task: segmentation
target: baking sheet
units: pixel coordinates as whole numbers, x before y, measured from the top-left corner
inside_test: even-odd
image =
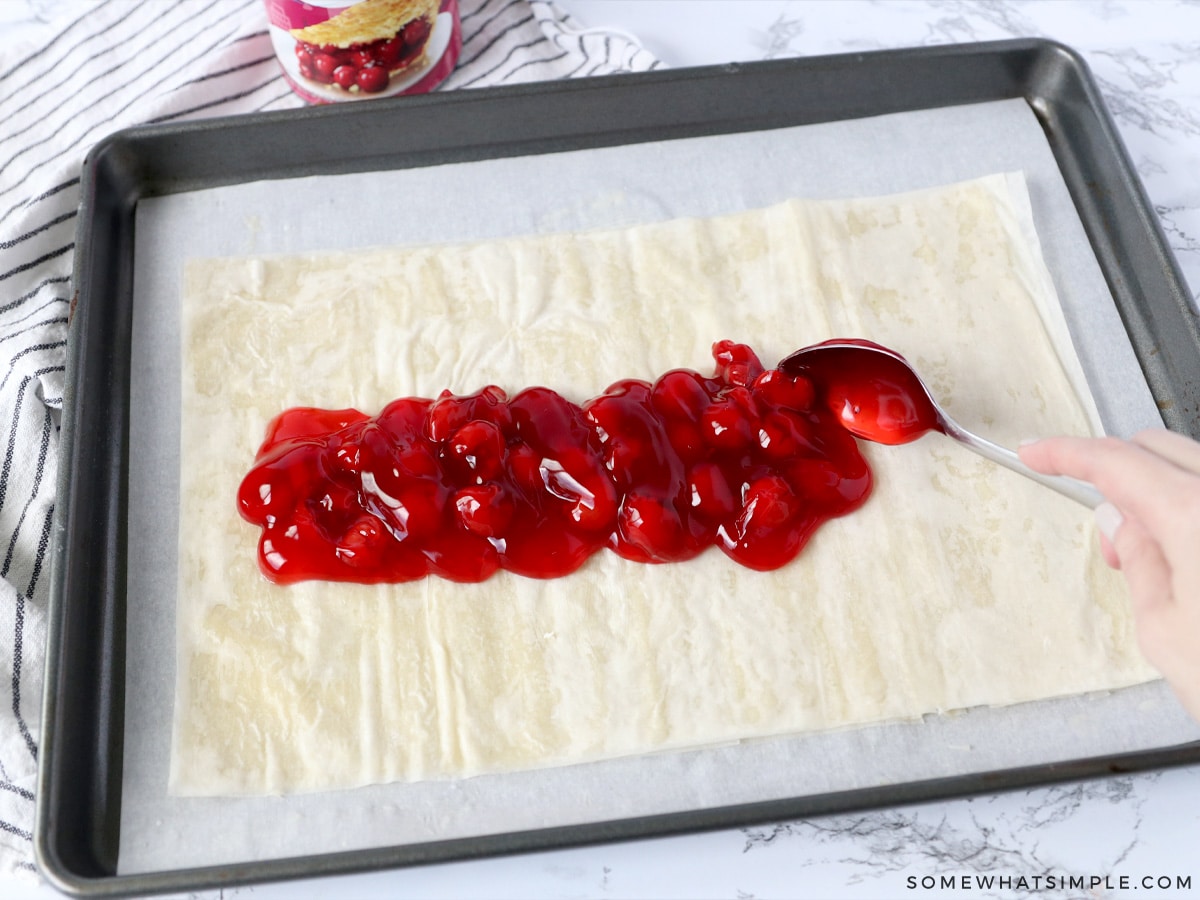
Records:
[[[791,196],[815,198],[886,194],[1011,170],[1024,170],[1045,255],[1107,429],[1121,435],[1160,421],[1040,127],[1024,102],[1017,100],[830,124],[400,171],[241,185],[141,201],[137,212],[131,451],[128,653],[120,873],[407,843],[767,800],[1172,745],[1200,735],[1159,683],[1113,694],[850,730],[464,781],[381,786],[305,797],[214,800],[168,798],[166,792],[174,669],[175,527],[178,515],[178,305],[180,264],[188,256],[302,252],[609,227],[765,206]]]

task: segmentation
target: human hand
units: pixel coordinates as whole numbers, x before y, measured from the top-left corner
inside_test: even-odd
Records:
[[[1103,552],[1108,563],[1123,572],[1129,585],[1139,646],[1146,659],[1163,675],[1190,714],[1200,722],[1200,443],[1164,429],[1150,429],[1130,439],[1053,437],[1021,446],[1018,454],[1028,466],[1045,474],[1064,474],[1092,483],[1108,501],[1095,510]]]

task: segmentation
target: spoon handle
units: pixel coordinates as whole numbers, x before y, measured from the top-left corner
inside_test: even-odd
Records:
[[[1022,463],[1015,452],[971,433],[943,414],[941,418],[942,431],[948,436],[960,442],[983,457],[1056,491],[1092,509],[1104,501],[1103,497],[1091,484],[1065,476],[1045,475],[1035,471]]]

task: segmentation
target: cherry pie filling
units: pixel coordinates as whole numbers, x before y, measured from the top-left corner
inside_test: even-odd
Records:
[[[428,39],[432,25],[426,17],[409,21],[395,36],[366,43],[354,44],[346,48],[329,45],[315,45],[298,40],[295,47],[300,74],[307,79],[323,84],[336,86],[348,91],[355,89],[364,93],[378,93],[387,89],[391,75],[406,68],[420,56]]]
[[[434,575],[460,582],[480,582],[501,568],[529,577],[550,578],[571,573],[602,547],[636,562],[682,562],[715,545],[737,562],[760,571],[778,568],[794,558],[821,523],[859,507],[870,493],[871,475],[854,439],[815,395],[812,382],[764,367],[750,347],[725,340],[714,344],[715,372],[710,378],[682,368],[668,372],[653,382],[626,378],[579,406],[544,387],[531,387],[511,397],[494,385],[469,395],[398,399],[372,417],[356,410],[290,409],[272,420],[253,467],[238,488],[240,515],[261,528],[258,565],[267,578],[279,584],[314,579],[371,583],[408,581]]]

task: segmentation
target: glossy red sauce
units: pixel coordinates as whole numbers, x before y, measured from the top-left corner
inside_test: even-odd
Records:
[[[677,368],[652,383],[626,378],[580,406],[541,386],[510,396],[494,385],[472,395],[397,399],[374,417],[355,410],[289,409],[275,419],[237,495],[242,516],[260,528],[259,565],[269,579],[282,584],[309,579],[363,582],[402,582],[433,575],[461,582],[480,582],[500,568],[539,579],[566,575],[603,547],[637,562],[684,561],[715,545],[739,563],[758,570],[776,569],[794,558],[820,524],[862,505],[871,489],[871,474],[852,437],[815,395],[809,380],[764,367],[750,347],[725,340],[713,345],[716,371],[712,377]]]
[[[940,416],[919,378],[902,356],[873,342],[859,339],[837,339],[801,349],[781,362],[779,368],[790,375],[807,378],[813,383],[825,406],[838,417],[844,427],[857,437],[888,445],[899,445],[915,440],[932,430],[941,430]]]

